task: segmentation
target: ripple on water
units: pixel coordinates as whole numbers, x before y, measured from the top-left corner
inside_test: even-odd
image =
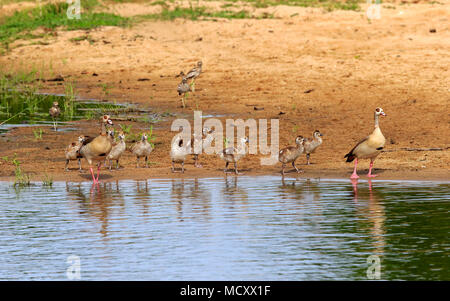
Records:
[[[0,183],[1,207],[0,222],[3,226],[0,236],[1,279],[34,280],[66,280],[67,258],[71,255],[80,256],[82,280],[341,280],[366,279],[367,257],[374,254],[381,258],[382,279],[426,280],[449,280],[449,211],[450,183],[378,181],[353,183],[345,180],[282,180],[277,177],[231,177],[221,178],[155,180],[102,183],[94,190],[89,183],[54,183],[52,188],[37,186],[16,190],[8,183]]]

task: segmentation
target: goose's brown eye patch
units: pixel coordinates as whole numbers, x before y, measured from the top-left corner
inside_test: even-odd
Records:
[[[380,108],[376,108],[376,112],[380,112]]]

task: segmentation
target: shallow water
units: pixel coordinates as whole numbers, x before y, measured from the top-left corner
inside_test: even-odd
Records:
[[[283,182],[278,176],[217,178],[129,181],[102,183],[94,189],[90,183],[74,183],[56,182],[51,189],[38,185],[18,190],[13,188],[10,183],[0,183],[0,199],[2,206],[0,213],[0,279],[31,280],[67,280],[66,272],[72,263],[67,261],[69,256],[74,255],[80,259],[81,280],[365,280],[374,273],[378,258],[380,262],[380,280],[450,280],[450,214],[450,183],[425,182],[361,181],[353,183],[348,180],[323,180],[287,179]]]

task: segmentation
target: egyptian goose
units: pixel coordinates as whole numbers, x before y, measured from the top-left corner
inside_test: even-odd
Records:
[[[196,92],[195,91],[195,79],[201,74],[202,70],[202,61],[198,61],[197,64],[197,66],[190,70],[185,76],[185,77],[187,80],[192,79],[192,84],[191,82],[192,87],[192,91]]]
[[[203,149],[203,144],[208,145],[213,141],[214,135],[213,136],[214,131],[207,127],[204,127],[202,133],[203,131],[202,136],[198,137],[194,132],[192,139],[191,140],[191,145],[193,149],[197,143],[200,143],[202,146],[202,151]],[[199,154],[195,153],[195,150],[193,150],[194,160],[195,161],[194,166],[197,167],[202,167],[202,165],[198,163],[198,160]]]
[[[57,102],[53,102],[52,106],[49,110],[49,113],[53,120],[54,130],[57,131],[57,117],[59,116],[61,111],[60,112],[59,103]]]
[[[69,171],[68,167],[69,161],[74,160],[78,160],[79,170],[80,171],[82,171],[81,164],[81,160],[82,156],[79,152],[80,148],[82,147],[85,136],[81,135],[78,138],[77,142],[72,142],[65,150],[65,159],[66,157],[65,171]]]
[[[190,90],[191,92],[191,88],[187,82],[187,78],[183,77],[182,80],[182,82],[178,84],[177,89],[177,91],[179,95],[183,95],[182,100],[181,98],[183,108],[185,108],[186,107],[185,102],[186,92],[187,94]]]
[[[187,155],[191,153],[190,146],[191,148],[191,139],[187,140],[187,143],[186,141],[183,137],[183,133],[178,133],[180,134],[175,135],[171,143],[171,149],[170,154],[172,163],[172,167],[171,170],[173,174],[175,171],[175,163],[181,163],[182,169],[181,167],[181,172],[184,173],[184,163]]]
[[[225,149],[219,154],[220,158],[226,162],[226,165],[224,171],[226,174],[229,163],[234,163],[235,174],[239,174],[237,168],[237,162],[248,153],[248,148],[246,144],[250,140],[246,137],[242,137],[239,141],[237,148],[234,147],[230,147]]]
[[[131,149],[132,153],[136,156],[137,159],[136,168],[139,168],[139,161],[141,157],[145,157],[145,165],[148,169],[148,157],[153,150],[153,149],[152,145],[148,142],[148,138],[147,134],[143,133],[140,141],[139,141],[133,145]]]
[[[279,160],[282,164],[282,168],[281,172],[284,177],[285,164],[293,162],[292,163],[292,165],[298,173],[303,171],[298,169],[295,165],[295,160],[303,153],[304,149],[303,142],[304,144],[304,137],[300,135],[296,137],[295,141],[297,146],[289,146],[280,150],[279,153]]]
[[[324,135],[318,130],[315,130],[313,134],[313,139],[305,138],[304,141],[303,145],[304,147],[304,152],[306,155],[307,161],[307,165],[310,165],[310,160],[309,162],[310,154],[313,153],[322,143],[322,138],[320,138]]]
[[[98,183],[99,171],[101,166],[101,162],[105,160],[112,148],[113,138],[107,132],[106,125],[113,125],[109,115],[104,115],[101,119],[101,131],[100,135],[94,138],[90,137],[86,137],[83,142],[83,146],[81,148],[79,152],[87,161],[90,167],[90,170],[94,183]],[[92,166],[94,162],[97,162],[97,178],[95,178]]]
[[[384,147],[386,140],[381,131],[379,125],[379,116],[386,116],[382,108],[376,108],[374,114],[375,124],[375,128],[373,132],[368,136],[359,142],[349,153],[344,156],[344,158],[347,158],[346,162],[351,162],[355,160],[354,170],[352,176],[351,174],[351,179],[355,179],[359,178],[356,171],[357,169],[358,159],[370,158],[370,164],[369,171],[367,175],[369,177],[375,177],[376,175],[371,174],[373,163],[375,159],[381,152]]]
[[[110,152],[107,157],[107,158],[109,162],[109,168],[111,171],[112,167],[111,161],[115,160],[116,162],[116,169],[120,168],[119,167],[119,161],[121,156],[124,152],[126,150],[125,135],[121,130],[118,135],[118,137],[119,141],[117,143],[113,143],[113,146]]]

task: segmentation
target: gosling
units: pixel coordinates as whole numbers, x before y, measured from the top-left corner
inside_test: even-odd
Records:
[[[114,143],[112,148],[108,156],[107,157],[109,164],[109,168],[111,171],[112,167],[112,161],[115,160],[116,162],[116,169],[119,169],[119,161],[121,156],[124,152],[126,150],[125,135],[122,131],[118,133],[118,138],[120,140],[116,143]]]
[[[145,157],[145,167],[149,168],[148,167],[148,157],[153,150],[153,149],[152,145],[148,142],[148,138],[147,134],[143,133],[140,141],[133,145],[131,149],[132,152],[137,158],[136,168],[139,168],[139,161],[141,157]]]
[[[77,142],[72,142],[65,150],[65,159],[66,157],[65,171],[69,171],[68,167],[69,161],[74,160],[78,160],[79,169],[80,173],[82,171],[81,162],[82,155],[79,153],[80,149],[83,145],[84,139],[85,141],[85,136],[81,135],[78,138]]]
[[[323,135],[319,130],[317,130],[313,132],[313,139],[305,138],[304,143],[304,152],[306,155],[307,163],[305,164],[309,165],[311,164],[309,158],[310,160],[310,154],[314,152],[322,143],[322,139]]]
[[[279,160],[282,164],[282,168],[281,173],[284,176],[285,165],[292,162],[292,165],[295,169],[297,173],[303,172],[300,170],[295,166],[295,160],[303,153],[304,149],[303,142],[304,144],[304,137],[300,135],[296,137],[295,141],[297,146],[289,146],[279,151]]]

